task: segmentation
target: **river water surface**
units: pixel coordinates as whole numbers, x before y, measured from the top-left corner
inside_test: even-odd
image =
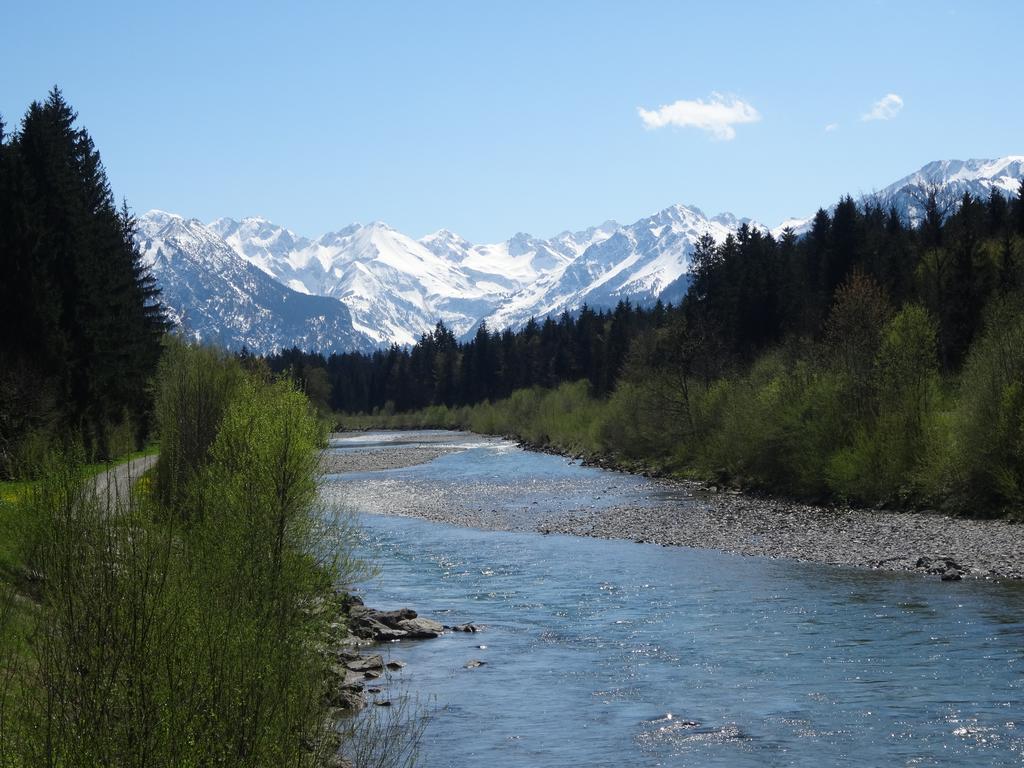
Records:
[[[448,625],[469,622],[487,625],[481,634],[447,633],[436,640],[390,644],[384,652],[409,664],[391,682],[431,711],[420,754],[423,766],[935,766],[1024,765],[1024,592],[1019,585],[970,581],[943,583],[920,576],[744,557],[714,551],[532,533],[537,521],[601,504],[657,504],[664,492],[645,479],[583,467],[562,458],[523,451],[505,441],[442,433],[375,433],[333,442],[335,451],[358,451],[405,444],[453,445],[463,450],[411,468],[330,475],[324,485],[327,498],[358,513],[363,529],[362,554],[380,567],[380,575],[361,587],[366,603],[382,609],[409,606]],[[449,506],[506,521],[507,532],[459,527],[407,515]],[[472,659],[486,664],[466,669]]]

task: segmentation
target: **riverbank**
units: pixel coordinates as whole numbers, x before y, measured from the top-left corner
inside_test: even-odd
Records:
[[[959,518],[936,513],[897,512],[847,507],[827,507],[745,494],[690,481],[650,478],[651,492],[659,498],[643,505],[585,506],[552,514],[539,503],[526,511],[480,507],[472,495],[440,494],[419,497],[415,506],[391,505],[395,514],[418,516],[432,521],[492,530],[513,530],[632,540],[665,545],[719,550],[742,555],[796,560],[895,571],[912,571],[952,580],[964,577],[991,579],[1024,579],[1024,526],[1003,521]],[[360,451],[359,471],[390,469],[409,447],[407,439],[402,444]],[[523,450],[541,450],[521,443]]]

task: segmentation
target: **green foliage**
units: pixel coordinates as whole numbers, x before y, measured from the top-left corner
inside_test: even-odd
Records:
[[[918,305],[908,305],[886,324],[874,365],[875,396],[870,400],[873,417],[858,422],[851,444],[838,450],[831,459],[827,473],[830,487],[840,496],[867,503],[902,501],[914,498],[920,490],[917,483],[927,446],[928,428],[938,400],[937,325],[926,309]]]
[[[998,302],[989,311],[984,333],[971,351],[964,370],[954,430],[958,458],[963,480],[964,495],[975,511],[990,510],[1024,516],[1024,380],[1024,298],[1018,295]]]
[[[844,409],[840,407],[842,392],[842,379],[830,371],[817,371],[805,363],[793,363],[780,354],[769,354],[758,360],[748,375],[735,380],[723,379],[712,385],[701,405],[698,445],[695,450],[698,466],[724,480],[802,496],[820,496],[824,490],[823,462],[846,430]]]
[[[323,707],[327,658],[319,649],[331,636],[333,588],[357,576],[344,526],[335,526],[316,505],[316,469],[323,436],[314,409],[294,384],[243,374],[236,362],[207,350],[171,345],[161,370],[160,413],[166,424],[195,422],[169,438],[179,471],[172,498],[187,502],[187,515],[140,491],[121,498],[95,491],[79,451],[55,457],[42,468],[39,480],[19,490],[10,520],[22,521],[23,569],[43,576],[31,582],[37,609],[17,621],[0,620],[0,651],[5,671],[0,686],[0,766],[317,766],[331,756],[338,742]],[[193,411],[198,403],[206,415],[197,419]]]
[[[154,409],[154,419],[161,444],[161,452],[155,479],[157,496],[166,508],[175,510],[187,518],[197,515],[196,504],[187,497],[194,487],[193,481],[197,473],[208,462],[208,452],[218,433],[223,416],[244,378],[242,366],[227,353],[211,348],[192,348],[170,337],[165,344],[165,352],[158,369]]]

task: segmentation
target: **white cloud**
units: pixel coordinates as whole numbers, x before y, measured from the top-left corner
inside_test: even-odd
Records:
[[[736,134],[734,126],[738,124],[758,122],[762,117],[753,106],[735,97],[727,97],[717,93],[712,93],[710,101],[696,100],[680,100],[650,111],[638,106],[638,113],[646,128],[655,129],[668,126],[693,127],[709,132],[716,140],[732,140]]]
[[[902,109],[904,105],[903,99],[898,95],[894,93],[889,93],[875,103],[869,111],[861,117],[861,121],[885,120],[889,120],[896,116]]]
[[[827,124],[824,128],[825,132],[834,132],[840,128],[840,124],[836,122]]]

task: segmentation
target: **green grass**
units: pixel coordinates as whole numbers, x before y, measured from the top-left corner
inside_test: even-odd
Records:
[[[0,582],[9,582],[21,564],[21,549],[26,523],[23,508],[18,502],[32,485],[29,481],[7,481],[0,484]]]

